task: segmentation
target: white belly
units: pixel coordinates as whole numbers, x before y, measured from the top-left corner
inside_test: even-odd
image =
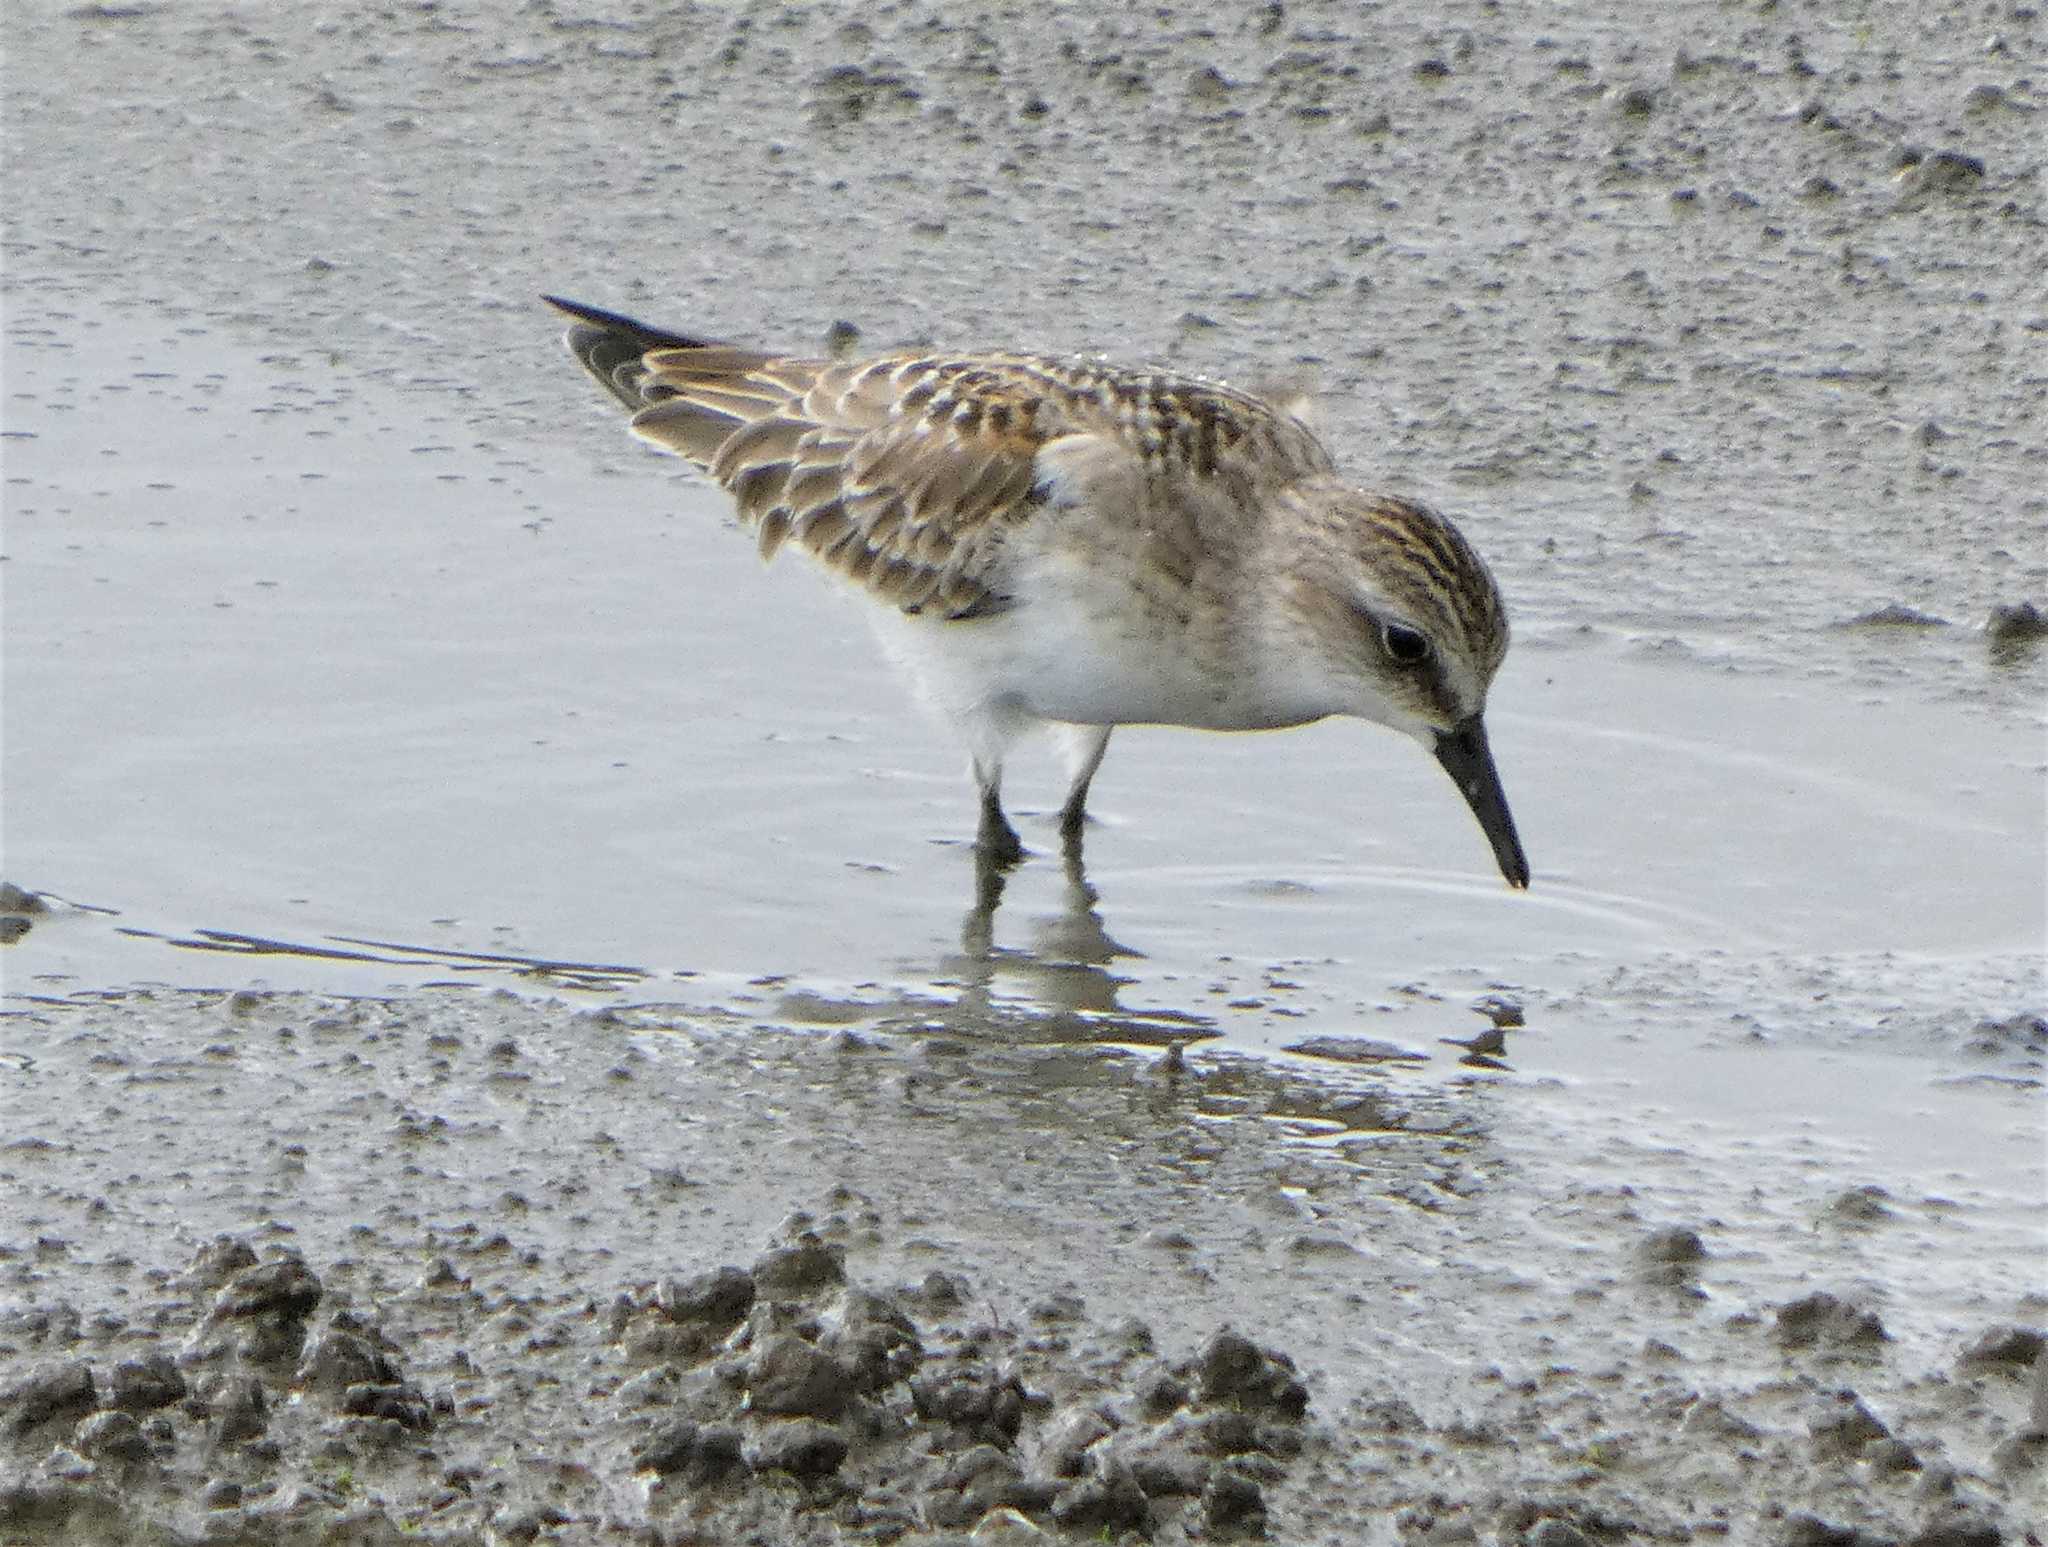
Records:
[[[968,722],[984,715],[1014,721],[1046,720],[1087,724],[1167,724],[1219,730],[1265,729],[1304,723],[1329,711],[1271,702],[1250,651],[1227,649],[1228,638],[1182,626],[1179,618],[1133,604],[1128,591],[1084,583],[1037,586],[1012,609],[988,618],[953,622],[889,613],[877,618],[878,631],[889,651],[947,716]]]

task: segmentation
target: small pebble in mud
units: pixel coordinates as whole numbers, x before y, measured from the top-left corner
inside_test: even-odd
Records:
[[[1699,1264],[1708,1256],[1707,1248],[1697,1231],[1681,1226],[1668,1226],[1651,1231],[1638,1242],[1636,1252],[1640,1277],[1644,1282],[1682,1289],[1696,1288]]]
[[[1992,610],[1985,626],[1988,638],[1996,645],[2014,645],[2048,638],[2048,615],[2031,602],[1998,604]]]
[[[1897,1215],[1887,1206],[1891,1196],[1885,1189],[1874,1185],[1866,1185],[1844,1191],[1827,1205],[1827,1217],[1835,1223],[1856,1226],[1874,1226],[1896,1219]]]
[[[214,1511],[238,1508],[243,1501],[244,1491],[240,1483],[228,1478],[217,1478],[208,1482],[200,1491],[200,1502],[203,1508]]]
[[[1377,1039],[1341,1036],[1319,1036],[1288,1045],[1283,1051],[1298,1055],[1345,1063],[1426,1062],[1429,1054]]]
[[[1898,602],[1894,602],[1855,617],[1839,621],[1832,626],[1839,628],[1937,628],[1950,626],[1948,620],[1922,612]]]
[[[1658,104],[1658,93],[1653,87],[1639,83],[1615,90],[1612,100],[1618,113],[1625,117],[1647,117],[1654,112]]]
[[[1526,1024],[1524,1006],[1518,1001],[1496,993],[1476,1001],[1473,1007],[1477,1012],[1487,1016],[1495,1028],[1502,1029],[1520,1028]]]
[[[0,914],[37,915],[47,912],[47,904],[40,895],[28,891],[10,882],[0,882]]]
[[[1503,1028],[1496,1026],[1469,1038],[1439,1038],[1440,1042],[1467,1050],[1462,1062],[1500,1067],[1491,1062],[1506,1054],[1506,1036]]]

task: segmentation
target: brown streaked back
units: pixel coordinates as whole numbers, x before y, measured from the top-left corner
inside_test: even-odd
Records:
[[[731,493],[766,557],[792,539],[843,575],[905,611],[965,620],[1006,608],[1000,561],[1006,540],[1046,501],[1038,452],[1054,440],[1087,435],[1157,480],[1222,484],[1252,513],[1259,488],[1329,472],[1329,456],[1302,421],[1248,394],[1200,380],[1022,354],[939,355],[909,350],[849,361],[779,357],[657,330],[594,308],[553,301],[578,321],[566,338],[577,359],[633,413],[633,432],[694,462]]]

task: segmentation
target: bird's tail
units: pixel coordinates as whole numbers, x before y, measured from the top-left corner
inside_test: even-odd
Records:
[[[644,362],[647,355],[661,350],[711,348],[711,342],[661,330],[627,317],[553,295],[545,295],[541,298],[576,321],[563,336],[566,346],[588,373],[625,406],[636,411],[649,405],[643,387],[650,372]]]

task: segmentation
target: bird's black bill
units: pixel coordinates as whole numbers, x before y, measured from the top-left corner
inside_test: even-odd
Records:
[[[1512,887],[1525,888],[1530,884],[1530,870],[1492,758],[1483,719],[1478,714],[1438,736],[1435,749],[1438,760],[1460,790],[1492,846],[1503,875]]]

